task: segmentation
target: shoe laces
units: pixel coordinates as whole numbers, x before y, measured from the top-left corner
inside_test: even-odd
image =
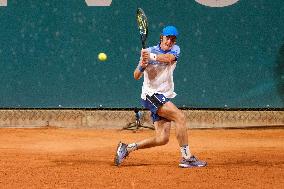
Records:
[[[188,159],[184,159],[184,161],[191,162],[199,161],[198,160],[194,155],[192,156]]]

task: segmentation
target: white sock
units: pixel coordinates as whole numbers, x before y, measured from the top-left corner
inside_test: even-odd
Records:
[[[185,159],[189,159],[191,157],[191,153],[189,147],[189,145],[185,145],[181,147],[180,146],[181,153],[183,158]]]
[[[127,150],[129,153],[138,149],[138,145],[135,143],[130,143],[132,144],[128,144],[127,149]]]

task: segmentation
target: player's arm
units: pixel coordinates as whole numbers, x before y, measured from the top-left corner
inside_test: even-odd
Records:
[[[141,51],[141,55],[139,63],[137,67],[134,71],[134,77],[137,81],[138,80],[142,77],[144,71],[148,65],[149,60],[149,56],[144,52],[146,52],[145,49],[142,49]]]
[[[160,54],[158,55],[152,55],[152,56],[156,56],[156,61],[164,63],[169,63],[169,64],[173,63],[178,59],[174,56],[176,55],[170,54]],[[150,53],[150,57],[151,59],[151,54]]]
[[[144,69],[143,71],[141,67],[139,70],[139,65],[134,71],[134,79],[138,80],[142,77],[143,73]]]
[[[152,53],[150,53],[150,49],[142,49],[141,52],[141,56],[145,59],[149,60],[156,61],[163,63],[172,63],[176,61],[176,57],[172,54],[157,54],[159,55]]]
[[[167,63],[170,64],[175,63],[178,59],[180,53],[180,49],[176,44],[173,48],[169,53],[165,54],[156,54],[148,52],[149,54],[149,60],[156,61],[163,63]]]
[[[138,80],[142,77],[143,73],[146,68],[147,64],[142,60],[143,61],[140,60],[139,64],[135,70],[134,71],[134,77],[137,81]]]

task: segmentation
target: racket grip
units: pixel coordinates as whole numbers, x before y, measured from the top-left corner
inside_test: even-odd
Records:
[[[142,48],[145,49],[146,47],[145,41],[142,41]]]

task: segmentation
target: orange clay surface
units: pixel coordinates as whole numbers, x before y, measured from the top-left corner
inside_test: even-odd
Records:
[[[165,146],[135,151],[126,159],[120,167],[114,166],[113,161],[115,151],[118,141],[131,142],[152,136],[155,131],[147,130],[140,130],[135,133],[131,131],[121,131],[113,129],[74,129],[52,128],[28,129],[13,129],[1,128],[0,133],[0,188],[104,188],[140,188],[144,189],[153,188],[272,188],[284,188],[284,129],[279,128],[269,129],[222,129],[188,130],[191,150],[198,158],[208,162],[208,166],[204,168],[194,168],[186,169],[178,168],[180,153],[175,135],[175,130],[171,129],[171,141]]]

